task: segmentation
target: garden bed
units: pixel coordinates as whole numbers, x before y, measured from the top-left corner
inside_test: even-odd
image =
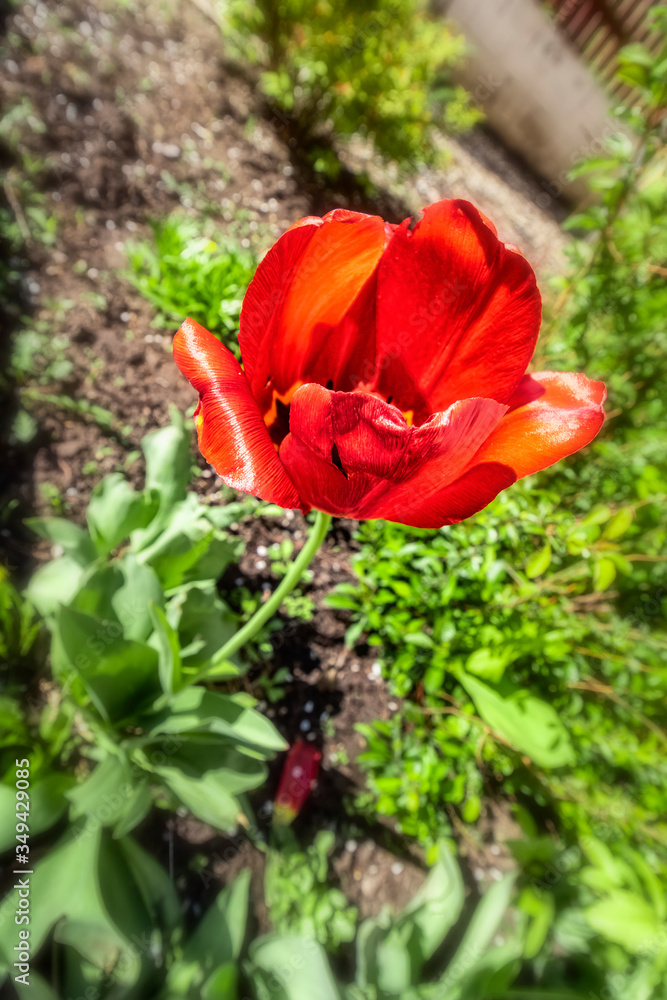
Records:
[[[87,415],[31,399],[31,410],[40,425],[38,438],[6,459],[21,470],[6,499],[19,499],[11,535],[4,537],[10,563],[25,569],[50,552],[20,527],[19,515],[61,513],[81,522],[94,483],[123,464],[147,431],[168,424],[171,404],[184,411],[193,404],[193,392],[171,360],[171,329],[153,329],[153,308],[121,274],[128,266],[126,245],[150,236],[149,222],[180,207],[212,215],[221,228],[261,252],[297,218],[341,205],[371,212],[388,210],[380,191],[378,205],[361,194],[314,188],[305,194],[289,145],[283,143],[271,111],[238,71],[224,62],[222,44],[205,15],[189,2],[169,12],[137,8],[131,11],[71,3],[54,14],[28,4],[7,22],[13,45],[2,67],[6,103],[29,99],[45,129],[23,132],[32,157],[50,164],[44,179],[45,212],[57,218],[57,234],[51,247],[31,240],[24,286],[35,319],[68,338],[62,354],[73,366],[65,379],[36,390],[103,408],[113,415],[113,434]],[[320,607],[320,599],[350,577],[351,527],[342,522],[315,562],[312,594],[317,610],[313,619],[284,630],[274,668],[288,667],[292,675],[283,701],[267,712],[290,742],[310,719],[324,748],[325,770],[313,803],[315,827],[340,815],[336,797],[362,786],[354,761],[364,743],[354,725],[388,717],[397,710],[380,676],[372,650],[361,656],[344,645],[346,614]],[[461,146],[447,139],[455,167],[444,177],[431,172],[405,182],[406,206],[394,205],[399,213],[440,196],[471,196],[496,219],[507,241],[517,241],[538,266],[553,266],[563,241],[557,219],[534,205],[540,186],[488,137]],[[298,546],[307,526],[298,512],[287,519],[264,518],[240,529],[248,546],[239,570],[252,589],[260,590],[272,577],[258,551],[291,536]],[[402,895],[380,860],[377,877],[361,883],[376,901],[361,908],[378,911],[383,898]],[[199,456],[201,494],[213,499],[222,484]],[[475,848],[475,869],[498,871],[497,857]],[[185,841],[196,843],[203,835],[193,820],[181,825]],[[333,734],[324,737],[317,722],[323,711],[333,718]],[[140,457],[128,469],[131,482],[141,482],[143,471]],[[488,846],[495,844],[493,810],[489,812]],[[500,175],[488,166],[491,147]]]
[[[363,919],[408,906],[430,871],[443,878],[441,845],[449,838],[461,859],[467,921],[476,903],[517,878],[516,903],[497,940],[520,925],[527,940],[522,989],[571,982],[600,991],[612,968],[628,968],[642,950],[625,947],[617,927],[581,931],[584,912],[604,909],[617,890],[663,911],[649,873],[663,879],[665,721],[660,706],[664,541],[659,436],[645,431],[659,411],[661,341],[641,283],[660,300],[654,283],[666,264],[646,218],[647,273],[632,255],[633,224],[623,231],[625,193],[607,217],[621,232],[601,271],[602,292],[586,272],[588,243],[576,241],[570,277],[558,278],[559,299],[546,294],[545,368],[584,370],[610,384],[611,418],[595,449],[508,491],[477,519],[438,532],[416,531],[385,523],[335,519],[306,579],[277,617],[279,627],[249,644],[244,669],[229,684],[206,683],[211,691],[250,696],[290,746],[301,740],[323,752],[318,781],[293,826],[297,844],[313,851],[319,835],[334,830],[328,878]],[[59,547],[31,532],[24,518],[57,516],[85,527],[88,507],[109,475],[120,473],[140,492],[145,482],[144,436],[194,408],[196,394],[174,364],[170,342],[181,320],[177,256],[209,275],[187,289],[233,347],[241,296],[258,259],[296,219],[342,206],[397,221],[442,198],[470,198],[530,260],[546,293],[550,277],[566,273],[562,204],[543,209],[543,186],[481,126],[458,138],[435,136],[449,163],[400,176],[376,158],[366,138],[341,143],[337,178],[312,169],[271,100],[262,95],[257,68],[231,61],[208,4],[29,3],[7,16],[0,77],[7,114],[2,126],[6,205],[18,231],[12,298],[4,306],[18,346],[7,365],[13,381],[0,462],[0,557],[18,587],[59,555]],[[169,873],[190,929],[239,874],[250,872],[253,934],[271,930],[265,884],[272,809],[284,757],[269,754],[268,780],[248,794],[251,809],[227,837],[154,784],[149,792],[158,802],[131,834]],[[306,539],[310,523],[298,512],[251,504],[225,529],[225,542],[243,549],[216,582],[239,622],[265,601]],[[534,698],[524,726],[489,721],[457,677],[475,672],[478,687],[516,709],[521,694]],[[241,500],[198,455],[193,428],[191,482],[202,511]],[[61,697],[46,667],[46,641],[26,699],[32,711]],[[51,833],[35,837],[33,859],[48,858],[56,834],[67,829],[64,814]],[[79,782],[94,767],[85,752],[66,761]],[[240,277],[219,308],[215,299],[226,270]],[[634,347],[619,323],[625,311],[642,337]],[[351,948],[334,959],[336,974],[351,976]],[[593,207],[582,226],[606,233]],[[119,561],[127,552],[123,543],[100,558]],[[465,931],[457,924],[444,951],[459,943]],[[627,859],[613,874],[606,851]],[[560,862],[574,850],[576,878]],[[640,210],[660,213],[654,192]],[[613,298],[626,284],[636,298]],[[557,914],[560,937],[548,938]]]

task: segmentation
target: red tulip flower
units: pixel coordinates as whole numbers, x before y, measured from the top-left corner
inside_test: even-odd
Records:
[[[263,259],[248,289],[241,314],[239,338],[243,367],[215,337],[191,319],[183,323],[174,340],[175,361],[200,395],[195,417],[201,452],[228,485],[288,508],[317,509],[329,514],[360,519],[383,518],[426,529],[458,522],[483,508],[504,488],[586,446],[604,423],[605,386],[578,373],[527,372],[540,328],[541,300],[532,268],[516,248],[500,241],[491,222],[467,201],[443,200],[424,210],[421,218],[393,226],[376,217],[338,209],[321,218],[307,217],[288,229]]]
[[[299,813],[317,777],[321,758],[321,752],[310,744],[298,739],[290,749],[282,771],[278,789],[275,800],[275,819],[279,824],[290,824]]]

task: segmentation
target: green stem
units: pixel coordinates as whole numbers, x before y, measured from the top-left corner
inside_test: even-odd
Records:
[[[278,610],[285,596],[290,593],[299,580],[323,542],[331,522],[331,515],[317,511],[316,519],[306,542],[281,582],[271,596],[255,613],[250,619],[215,655],[209,665],[196,679],[200,680],[206,675],[232,656],[255,636],[263,626]]]

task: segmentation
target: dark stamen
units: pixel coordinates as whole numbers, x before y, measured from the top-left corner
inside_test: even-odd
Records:
[[[387,403],[390,404],[391,404],[393,399],[393,395],[390,395],[387,399]]]
[[[331,390],[333,390],[333,386],[334,386],[333,380],[329,379],[326,384],[326,389]]]
[[[346,479],[348,479],[348,475],[343,467],[341,459],[338,450],[337,445],[334,443],[332,446],[332,455],[331,455],[333,464],[336,466]]]

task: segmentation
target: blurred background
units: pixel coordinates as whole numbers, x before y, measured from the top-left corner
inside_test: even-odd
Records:
[[[5,851],[0,912],[0,969],[11,997],[16,933],[12,867],[24,846],[33,866],[30,956],[33,997],[206,998],[520,1000],[667,998],[666,534],[667,7],[647,0],[158,0],[14,0],[1,4],[0,403],[0,850]],[[235,351],[242,298],[261,256],[295,220],[343,206],[398,222],[440,198],[472,200],[535,267],[544,301],[544,323],[533,367],[584,372],[608,385],[607,423],[589,449],[509,490],[470,522],[433,532],[341,520],[277,619],[230,663],[215,665],[214,654],[275,588],[309,530],[305,518],[229,491],[196,451],[192,431],[193,392],[172,363],[171,338],[185,315],[193,316]],[[271,827],[272,805],[288,746],[300,741],[322,754],[318,780],[291,830]],[[32,816],[27,832],[16,824],[17,781],[29,780]]]

